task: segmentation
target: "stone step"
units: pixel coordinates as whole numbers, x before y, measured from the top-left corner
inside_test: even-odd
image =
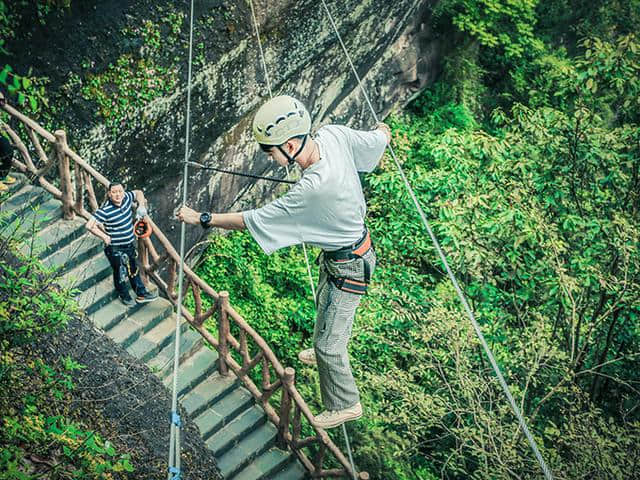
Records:
[[[113,328],[124,318],[132,315],[145,306],[146,304],[136,304],[128,307],[123,304],[119,299],[116,292],[112,280],[109,286],[112,291],[112,295],[104,305],[93,313],[86,315],[91,319],[95,325],[105,331]]]
[[[192,417],[198,416],[223,397],[236,388],[239,384],[234,375],[230,374],[226,376],[223,376],[217,371],[201,382],[181,399],[181,404]]]
[[[169,344],[174,344],[176,323],[175,319],[175,315],[169,315],[150,330],[140,337],[127,348],[131,354],[145,363],[155,356],[161,350]],[[184,319],[181,325],[181,337],[189,329],[189,324]]]
[[[289,452],[281,450],[276,447],[272,447],[260,455],[250,464],[233,476],[233,480],[266,480],[275,478],[275,476],[282,474],[289,468],[291,463],[294,459],[293,455]],[[305,478],[305,470],[300,468],[299,476],[283,477],[293,480],[301,480]]]
[[[108,260],[104,254],[100,253],[82,263],[66,273],[62,277],[61,282],[64,286],[77,289],[81,291],[89,288],[94,284],[112,275],[112,270]]]
[[[263,478],[271,480],[302,480],[307,478],[307,472],[300,462],[294,460],[285,467],[284,470],[275,473],[270,476]]]
[[[244,388],[238,386],[233,390],[217,402],[206,409],[203,413],[196,417],[194,421],[199,428],[203,439],[207,440],[222,428],[227,425],[240,413],[252,405],[254,400],[252,395]]]
[[[88,259],[95,256],[102,251],[105,243],[92,235],[86,234],[76,239],[54,251],[43,259],[43,263],[49,267],[59,267],[62,272],[68,271]]]
[[[28,256],[35,254],[42,259],[56,251],[87,232],[84,226],[85,220],[77,216],[74,220],[67,221],[63,220],[55,222],[41,230],[37,233],[34,243],[26,243],[20,245],[19,250],[23,255]]]
[[[269,422],[263,424],[241,440],[236,446],[217,458],[217,464],[224,478],[231,478],[273,445],[275,441],[277,429]]]
[[[205,378],[211,374],[216,370],[218,356],[216,352],[203,345],[201,348],[190,357],[186,359],[180,367],[178,379],[178,389],[177,394],[180,396],[186,393]],[[173,387],[173,375],[168,375],[163,381],[170,391]]]
[[[118,324],[105,332],[111,338],[117,343],[126,348],[128,347],[142,335],[150,330],[172,313],[172,306],[167,300],[159,298],[153,302],[145,304],[143,307],[131,314],[127,315],[117,323]]]
[[[17,191],[6,201],[0,205],[0,217],[5,225],[11,223],[25,212],[30,210],[53,197],[43,189],[29,184],[23,186]]]
[[[158,377],[164,380],[173,373],[175,345],[171,342],[161,350],[154,357],[147,361],[147,364]],[[196,331],[192,329],[188,329],[181,335],[180,342],[180,366],[201,348],[202,348],[203,342],[201,335]]]
[[[241,441],[246,436],[261,425],[267,421],[265,412],[259,407],[254,405],[241,413],[208,439],[206,443],[207,447],[218,457],[222,455]]]
[[[62,217],[62,206],[60,202],[54,199],[50,199],[42,203],[25,209],[18,217],[13,219],[11,223],[6,226],[6,231],[8,235],[16,239],[22,240],[22,243],[31,244],[35,241],[34,238],[40,230],[53,223]]]
[[[99,282],[94,284],[82,291],[80,293],[75,299],[78,304],[88,315],[92,315],[118,297],[111,273],[108,276]]]

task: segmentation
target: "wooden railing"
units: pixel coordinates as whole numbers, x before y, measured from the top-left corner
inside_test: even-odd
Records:
[[[313,426],[313,415],[295,386],[295,369],[282,365],[266,342],[231,306],[228,292],[217,292],[185,265],[184,271],[185,299],[191,292],[196,308],[192,313],[184,304],[181,310],[184,317],[218,353],[220,375],[229,375],[230,369],[263,408],[269,419],[278,429],[277,441],[280,448],[290,447],[313,478],[346,477],[367,480],[370,476],[364,471],[355,476],[347,459],[324,430]],[[19,151],[22,160],[14,159],[12,164],[62,203],[64,219],[71,220],[77,215],[88,220],[98,207],[93,181],[97,182],[106,188],[110,182],[68,146],[65,131],[59,130],[52,134],[8,104],[0,93],[0,108],[19,123],[21,128],[12,128],[4,121],[0,122],[0,127],[6,131]],[[179,254],[161,230],[150,220],[154,235],[139,241],[139,253],[144,281],[153,281],[176,307],[178,296],[176,291],[177,275],[180,259]],[[204,327],[205,320],[217,316],[217,338]],[[257,386],[249,374],[257,365],[261,365],[261,380]],[[203,293],[213,300],[214,306],[204,312],[202,298]],[[53,151],[48,155],[40,142],[41,137],[51,144]],[[323,469],[328,453],[333,459],[332,463],[339,467]],[[16,130],[21,130],[29,138],[31,148],[27,147]],[[279,407],[273,407],[274,396],[280,390]],[[311,435],[303,437],[303,426],[305,422]],[[33,160],[32,153],[37,154],[37,162]],[[231,333],[232,325],[238,338]],[[58,175],[54,177],[55,163]]]

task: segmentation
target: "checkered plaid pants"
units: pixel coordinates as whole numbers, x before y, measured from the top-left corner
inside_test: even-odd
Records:
[[[313,342],[316,355],[323,404],[327,410],[341,410],[352,406],[359,402],[359,393],[352,374],[348,356],[347,347],[351,334],[356,310],[363,296],[339,290],[328,278],[328,274],[337,277],[345,277],[353,280],[364,281],[364,262],[368,263],[372,274],[375,267],[376,257],[372,247],[363,257],[343,262],[327,260],[322,253],[319,260],[320,272],[317,293],[317,311]]]

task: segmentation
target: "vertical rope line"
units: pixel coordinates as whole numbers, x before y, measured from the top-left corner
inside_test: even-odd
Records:
[[[273,96],[270,80],[267,69],[266,62],[262,46],[261,38],[260,37],[257,19],[255,13],[253,2],[252,0],[249,0],[250,8],[252,16],[256,38],[258,44],[261,61],[270,98],[274,97]],[[288,167],[287,169],[287,175],[288,173]]]
[[[249,0],[250,7],[254,28],[255,35],[258,43],[260,57],[269,94],[270,99],[273,98],[273,94],[268,70],[260,36],[258,24],[253,3],[253,0]],[[310,286],[315,306],[317,301],[315,290],[311,269],[305,242],[302,242],[302,247]],[[286,178],[290,180],[290,171],[289,166],[285,166],[286,174]],[[297,226],[298,232],[300,232],[300,228]]]
[[[181,222],[180,247],[180,259],[178,279],[178,294],[176,320],[176,326],[174,340],[175,347],[174,352],[173,378],[172,401],[172,416],[177,412],[177,387],[179,363],[180,345],[180,329],[182,313],[183,288],[184,266],[185,235],[186,227],[185,222]],[[182,187],[182,206],[184,207],[187,201],[188,179],[188,165],[190,138],[190,115],[192,80],[192,60],[194,0],[190,1],[190,25],[188,59],[187,111],[186,114],[185,137],[185,148]],[[180,449],[180,428],[172,419],[170,440],[169,467],[174,467],[179,471],[181,462]],[[171,472],[168,477],[171,478]]]
[[[357,480],[357,473],[355,468],[355,464],[353,458],[351,449],[349,439],[346,428],[346,424],[344,423],[343,422],[342,427],[343,433],[345,440],[347,450],[349,459],[352,469],[352,476],[354,480]]]
[[[529,430],[522,414],[514,399],[490,348],[488,345],[462,290],[455,276],[450,268],[445,255],[427,220],[423,210],[399,162],[393,149],[389,143],[388,148],[390,153],[423,223],[433,243],[462,304],[470,320],[497,377],[511,407],[545,476],[546,480],[552,480],[553,476],[539,450],[536,442]],[[338,40],[372,114],[376,122],[379,122],[378,117],[370,101],[367,93],[357,72],[325,1],[321,1]]]

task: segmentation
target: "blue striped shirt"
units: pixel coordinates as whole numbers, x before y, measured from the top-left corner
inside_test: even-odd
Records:
[[[111,245],[116,246],[128,245],[134,241],[133,219],[132,204],[134,200],[134,196],[133,192],[127,191],[119,207],[108,200],[93,214],[96,221],[104,226],[107,234],[111,237]]]

